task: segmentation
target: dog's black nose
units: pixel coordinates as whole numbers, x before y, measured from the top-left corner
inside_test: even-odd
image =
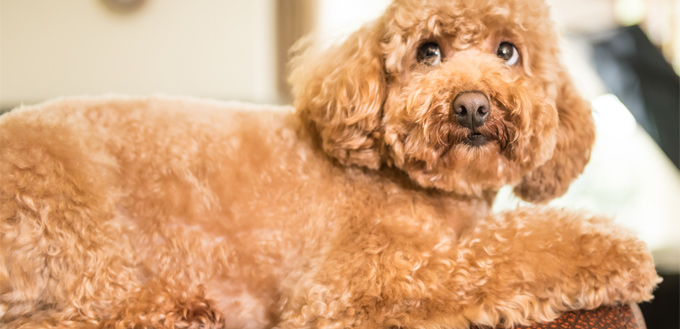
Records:
[[[489,101],[485,94],[478,92],[464,92],[457,95],[453,102],[453,113],[456,119],[461,125],[470,129],[475,130],[479,127],[483,126],[489,115],[490,107]]]

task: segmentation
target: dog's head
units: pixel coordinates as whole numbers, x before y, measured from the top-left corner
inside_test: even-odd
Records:
[[[526,200],[540,202],[562,195],[587,162],[594,137],[594,130],[589,106],[577,93],[559,59],[558,39],[549,16],[549,7],[541,0],[468,0],[448,1],[426,0],[395,0],[378,20],[354,33],[344,43],[320,52],[309,51],[294,59],[291,78],[297,111],[319,136],[323,149],[342,164],[363,166],[374,169],[384,166],[397,166],[419,185],[464,194],[476,194],[510,184],[515,186],[515,192]]]

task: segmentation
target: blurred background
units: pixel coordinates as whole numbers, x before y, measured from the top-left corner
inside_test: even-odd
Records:
[[[34,103],[58,96],[109,93],[142,94],[162,93],[266,103],[287,104],[291,101],[286,81],[288,50],[299,37],[311,33],[321,43],[337,42],[364,23],[380,15],[389,0],[260,0],[240,1],[208,0],[84,0],[59,1],[37,0],[0,0],[0,113],[19,105]],[[556,205],[606,214],[637,233],[652,249],[658,269],[665,279],[652,303],[641,305],[649,328],[679,328],[680,216],[679,130],[680,0],[548,0],[553,8],[553,15],[563,33],[563,57],[583,95],[591,101],[598,133],[590,164],[564,197],[551,202]],[[507,188],[499,193],[495,210],[513,208],[522,203]]]

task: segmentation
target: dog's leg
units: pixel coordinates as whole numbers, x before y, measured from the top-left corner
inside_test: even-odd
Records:
[[[193,288],[182,285],[157,282],[152,282],[136,292],[124,301],[114,316],[104,321],[100,327],[105,328],[161,328],[184,329],[210,329],[233,328],[225,325],[225,320],[221,313],[214,308],[209,300],[204,297],[203,287]]]
[[[117,301],[123,299],[136,280],[132,266],[134,262],[130,247],[113,218],[112,207],[116,194],[110,187],[115,171],[115,163],[108,158],[101,144],[97,142],[96,133],[88,130],[83,118],[68,118],[55,114],[33,111],[14,116],[10,113],[0,119],[0,254],[0,327],[10,328],[21,324],[24,328],[41,327],[75,327],[59,323],[93,323]]]
[[[85,321],[81,319],[73,320],[69,320],[74,316],[66,312],[57,313],[53,310],[37,312],[28,317],[17,318],[9,322],[0,322],[1,328],[6,329],[97,329],[101,327],[97,323]]]
[[[522,209],[488,217],[480,222],[472,232],[454,244],[443,235],[426,235],[420,238],[395,236],[395,230],[383,232],[374,228],[370,234],[355,234],[352,243],[335,243],[316,267],[300,277],[291,287],[282,318],[281,328],[468,328],[471,324],[490,325],[503,324],[510,325],[552,320],[565,310],[594,308],[604,304],[638,302],[651,298],[651,291],[658,280],[647,247],[627,231],[617,228],[604,218],[591,218],[561,210]]]
[[[226,326],[223,316],[211,307],[211,303],[205,299],[202,292],[193,292],[176,287],[171,290],[168,285],[153,283],[133,293],[116,308],[113,316],[100,319],[94,318],[89,320],[85,320],[67,312],[39,311],[28,317],[22,317],[2,324],[2,329],[107,329],[130,328],[187,329],[206,329],[241,328]]]

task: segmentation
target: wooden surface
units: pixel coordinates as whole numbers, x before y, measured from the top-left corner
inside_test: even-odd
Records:
[[[554,321],[549,323],[541,323],[530,326],[516,327],[524,329],[622,329],[646,329],[642,316],[637,305],[624,305],[613,307],[603,307],[593,310],[583,310],[568,312],[564,314]],[[484,329],[489,327],[479,327],[473,326],[472,329]]]

